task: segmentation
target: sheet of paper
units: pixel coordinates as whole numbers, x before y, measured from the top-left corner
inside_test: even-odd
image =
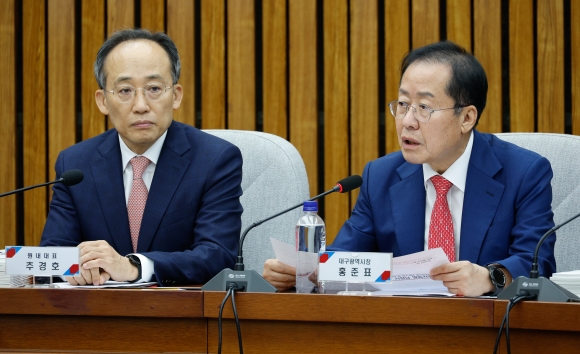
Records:
[[[444,285],[442,281],[436,281],[429,278],[430,269],[449,262],[447,257],[441,248],[432,249],[412,254],[393,258],[393,264],[390,283],[368,283],[374,288],[379,289],[372,294],[375,295],[412,295],[416,296],[433,295],[438,295],[453,296]],[[296,266],[296,248],[271,237],[271,241],[277,260],[294,267]]]
[[[437,281],[430,279],[429,272],[433,268],[443,264],[449,263],[448,259],[441,247],[433,249],[395,258],[393,260],[393,266],[390,283],[372,283],[372,287],[380,289],[372,295],[423,295],[429,294],[438,295],[452,295],[444,285],[442,281]]]
[[[279,240],[274,238],[269,238],[271,239],[271,243],[277,259],[281,262],[290,266],[295,267],[296,265],[296,251],[294,246],[285,243]]]
[[[53,283],[56,287],[68,289],[83,288],[99,289],[100,288],[132,288],[145,287],[157,284],[156,282],[132,283],[126,282],[108,281],[101,285],[98,286],[90,285],[81,286],[77,285],[72,285],[67,282],[57,283]]]

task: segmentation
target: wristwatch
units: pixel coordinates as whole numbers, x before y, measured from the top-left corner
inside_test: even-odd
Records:
[[[142,271],[141,262],[138,256],[134,255],[135,254],[131,254],[126,256],[129,260],[132,265],[136,266],[138,270],[138,274],[137,278],[128,282],[135,282],[141,280],[142,276]]]
[[[489,265],[485,267],[489,270],[489,273],[490,279],[495,288],[495,291],[490,295],[496,295],[500,293],[502,291],[506,284],[506,277],[503,271],[499,268],[493,265]]]

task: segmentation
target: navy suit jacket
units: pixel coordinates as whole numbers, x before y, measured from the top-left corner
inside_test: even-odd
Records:
[[[224,268],[233,268],[239,242],[242,208],[239,199],[241,195],[242,157],[238,148],[230,143],[187,125],[174,121],[170,126],[160,154],[148,196],[140,231],[137,252],[153,260],[156,280],[162,285],[189,284],[203,284]],[[123,180],[123,169],[118,134],[114,128],[102,134],[61,151],[55,166],[57,176],[70,169],[79,169],[84,172],[84,180],[77,185],[69,187],[55,183],[48,217],[41,240],[41,246],[75,246],[84,241],[105,240],[122,256],[133,252],[130,235]]]
[[[481,265],[499,263],[509,270],[513,277],[529,276],[534,251],[541,236],[554,225],[551,207],[552,197],[551,183],[552,173],[550,163],[540,155],[499,139],[495,136],[474,131],[474,141],[467,174],[461,226],[459,260],[466,260]],[[426,193],[424,183],[422,165],[407,163],[400,152],[395,152],[367,164],[364,170],[362,187],[352,215],[342,227],[331,248],[362,252],[392,252],[394,257],[424,251]],[[539,254],[539,268],[542,275],[547,277],[557,270],[554,255],[555,234],[545,240]]]

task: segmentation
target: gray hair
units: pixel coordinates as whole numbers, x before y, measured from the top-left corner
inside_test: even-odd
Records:
[[[140,40],[140,39],[152,41],[160,45],[167,53],[171,63],[171,73],[174,86],[178,82],[180,75],[180,60],[177,48],[174,43],[168,35],[162,32],[152,33],[145,29],[125,29],[116,32],[109,36],[98,51],[94,66],[94,74],[100,88],[104,89],[106,85],[106,74],[104,70],[105,61],[110,52],[118,45],[124,42],[134,40]]]

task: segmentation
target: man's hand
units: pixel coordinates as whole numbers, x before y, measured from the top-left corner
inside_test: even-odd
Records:
[[[102,284],[107,280],[112,279],[118,281],[134,281],[138,276],[138,271],[137,267],[131,264],[128,258],[124,257],[119,254],[105,241],[88,241],[82,243],[78,246],[80,250],[80,254],[81,274],[85,281],[94,285],[98,285]],[[86,272],[91,272],[87,280]]]
[[[441,280],[451,293],[466,296],[479,296],[485,293],[496,290],[491,282],[488,269],[468,261],[457,262],[446,264],[431,269],[430,275],[433,280]]]
[[[106,281],[110,279],[110,275],[106,272],[98,268],[94,268],[89,270],[81,268],[80,269],[80,275],[72,277],[65,277],[68,283],[72,285],[80,285],[82,286],[90,284],[97,285],[103,285]],[[93,280],[96,279],[96,281]]]
[[[268,259],[264,265],[263,277],[280,291],[284,291],[296,285],[296,269],[281,262],[276,259]]]

